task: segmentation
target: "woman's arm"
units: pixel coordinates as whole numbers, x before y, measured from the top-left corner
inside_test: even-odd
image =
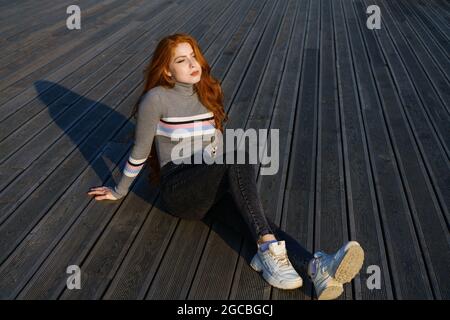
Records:
[[[142,169],[145,162],[149,156],[159,120],[162,116],[162,108],[159,96],[157,93],[149,91],[143,97],[139,105],[138,110],[134,144],[128,159],[122,172],[122,175],[117,185],[106,190],[107,194],[109,192],[115,199],[119,199],[125,196],[129,191],[130,186]],[[103,199],[111,199],[111,197],[105,197],[105,189],[101,189],[104,193],[97,193],[105,198]],[[95,188],[90,189],[94,190]]]

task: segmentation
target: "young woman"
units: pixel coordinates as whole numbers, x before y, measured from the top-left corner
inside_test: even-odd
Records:
[[[249,153],[233,147],[231,152],[222,140],[223,124],[228,118],[223,107],[223,94],[219,82],[210,75],[210,67],[201,52],[196,40],[187,34],[173,34],[162,39],[157,46],[152,59],[145,71],[145,84],[143,92],[133,111],[137,119],[134,145],[118,184],[113,187],[104,186],[91,188],[89,194],[97,200],[118,200],[128,193],[130,185],[148,160],[151,167],[150,182],[160,185],[161,197],[164,206],[170,214],[187,219],[203,219],[208,211],[226,194],[230,194],[236,208],[245,222],[247,236],[256,241],[257,251],[250,264],[253,269],[262,273],[263,278],[272,286],[282,289],[294,289],[302,286],[302,279],[290,261],[297,259],[294,249],[300,246],[265,216],[256,185],[257,167],[249,162]],[[352,241],[347,243],[333,255],[320,252],[303,254],[302,264],[313,283],[319,299],[335,299],[343,292],[343,284],[350,282],[363,265],[364,253],[358,242]],[[192,138],[201,133],[201,143],[193,143]],[[221,217],[224,222],[236,226],[228,217]],[[189,150],[180,155],[180,149]],[[220,157],[226,161],[213,161]],[[244,163],[237,159],[245,159]]]

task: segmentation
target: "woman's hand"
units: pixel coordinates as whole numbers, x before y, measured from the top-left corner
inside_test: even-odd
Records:
[[[95,196],[95,200],[117,200],[117,198],[113,196],[113,195],[110,188],[102,186],[103,187],[95,187],[91,188],[87,195],[90,195]]]

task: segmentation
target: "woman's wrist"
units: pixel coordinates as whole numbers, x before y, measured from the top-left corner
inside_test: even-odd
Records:
[[[123,198],[125,195],[118,192],[117,191],[116,187],[110,187],[111,191],[111,193],[117,200]]]

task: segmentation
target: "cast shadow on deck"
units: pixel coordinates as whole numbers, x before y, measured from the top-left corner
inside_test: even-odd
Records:
[[[240,252],[241,248],[240,241],[235,240],[236,237],[243,237],[243,241],[248,241],[247,245],[252,246],[251,233],[243,218],[240,216],[239,211],[230,193],[226,192],[220,200],[209,210],[204,219],[200,222],[212,227],[212,228],[227,244],[231,248],[238,254],[242,254],[246,262],[250,262],[256,250],[256,245],[254,250]],[[57,103],[55,104],[52,99],[47,99],[52,94],[47,91],[49,87],[63,94],[63,96],[70,95],[79,107],[86,112],[91,109],[96,108],[95,114],[100,118],[98,120],[100,123],[107,114],[110,120],[119,123],[125,122],[134,129],[135,125],[127,118],[107,105],[87,98],[76,93],[58,84],[44,80],[35,81],[35,88],[38,94],[38,99],[47,106],[48,112],[54,121],[76,145],[77,143],[77,137],[80,133],[73,130],[64,130],[64,119],[61,115],[60,109],[66,106]],[[291,262],[303,279],[307,279],[306,268],[306,264],[311,257],[311,253],[296,240],[272,222],[270,222],[273,230],[279,240],[285,240]],[[111,177],[112,173],[104,158],[97,158],[96,161],[90,161],[91,155],[86,149],[80,148],[79,149],[99,179],[103,180],[104,172],[109,172],[103,184]],[[131,187],[130,191],[153,206],[169,215],[168,211],[156,197],[153,202],[149,197],[148,193],[139,188],[135,188]],[[116,167],[123,168],[123,161],[108,157],[107,159]],[[303,286],[300,290],[304,291],[305,296],[310,298],[310,286]],[[142,170],[141,174],[147,174],[147,170]],[[92,138],[91,134],[88,139]]]

